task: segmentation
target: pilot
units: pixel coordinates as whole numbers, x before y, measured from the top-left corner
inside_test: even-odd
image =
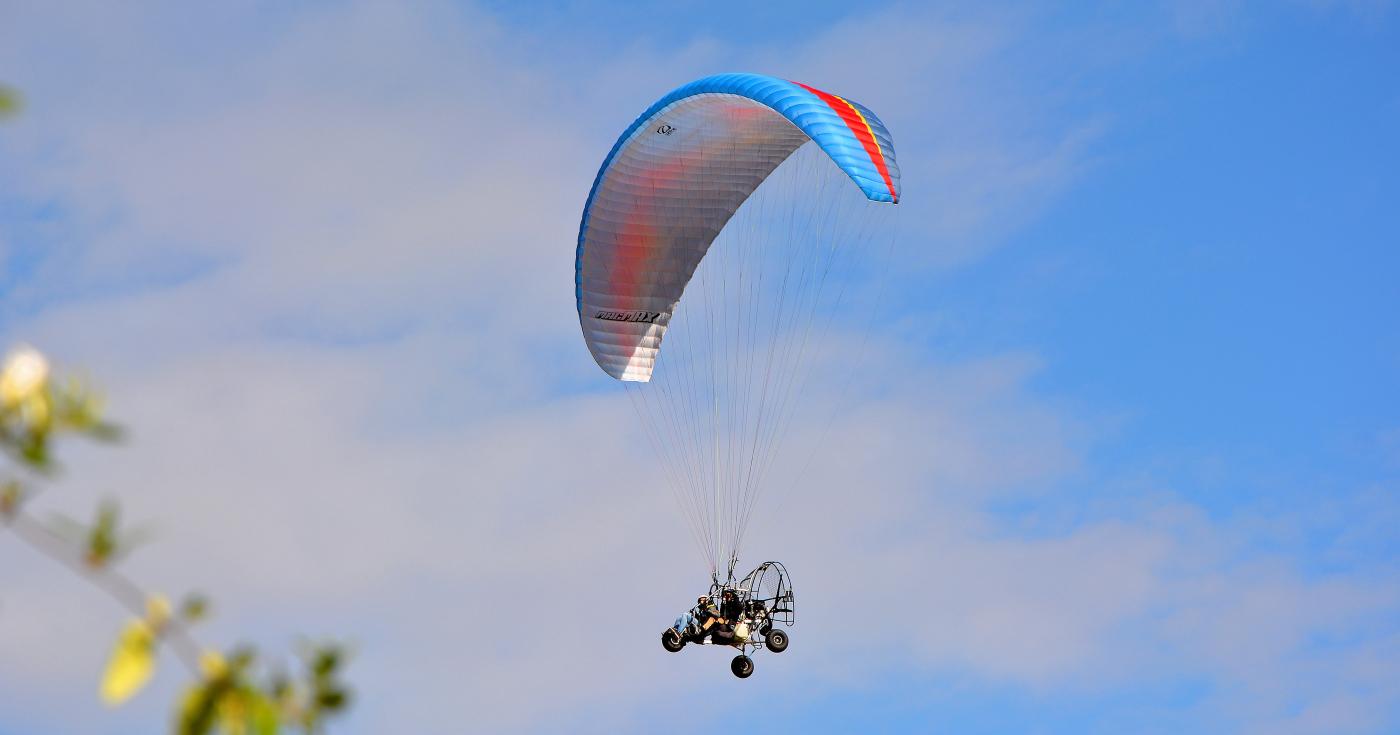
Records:
[[[705,630],[701,628],[712,619],[718,616],[718,611],[707,595],[703,595],[697,598],[696,606],[682,615],[678,617],[673,627],[684,637]]]
[[[742,616],[742,605],[738,600],[734,591],[726,589],[722,594],[722,602],[720,608],[720,614],[727,624],[734,625]]]
[[[718,617],[713,620],[714,624],[711,628],[711,642],[718,645],[730,645],[734,643],[734,625],[742,615],[741,605],[733,591],[726,589],[721,596],[722,601],[718,611]]]

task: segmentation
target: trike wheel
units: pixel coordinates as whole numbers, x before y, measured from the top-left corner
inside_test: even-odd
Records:
[[[787,634],[781,630],[770,630],[765,637],[765,643],[767,648],[774,653],[780,653],[786,650],[789,644],[789,639]]]
[[[736,677],[741,678],[747,678],[752,674],[754,667],[752,659],[745,655],[741,655],[734,658],[731,663],[731,670]]]
[[[663,632],[662,639],[663,647],[668,651],[673,653],[678,652],[684,647],[685,643],[679,632],[672,628],[668,628]]]

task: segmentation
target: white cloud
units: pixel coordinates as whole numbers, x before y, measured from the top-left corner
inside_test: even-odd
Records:
[[[1395,600],[1350,577],[1306,580],[1282,556],[1245,564],[1231,542],[1238,530],[1163,498],[1035,533],[1021,533],[988,506],[1047,497],[1047,488],[1083,477],[1086,447],[1105,429],[1029,389],[1038,361],[1020,354],[949,366],[880,334],[904,375],[872,385],[832,432],[799,491],[775,492],[761,506],[748,553],[789,562],[802,605],[791,651],[762,659],[750,687],[736,691],[716,650],[665,657],[654,640],[696,585],[699,566],[633,426],[629,407],[593,367],[577,337],[569,281],[577,214],[603,150],[635,110],[678,80],[747,61],[846,91],[885,115],[903,145],[915,236],[936,236],[945,263],[972,257],[1070,183],[1090,158],[1098,118],[1055,124],[1033,94],[1011,106],[979,85],[1009,72],[1004,54],[1032,30],[1017,16],[953,19],[891,11],[759,54],[705,39],[656,60],[651,44],[581,51],[590,58],[528,58],[514,39],[477,11],[367,3],[276,18],[268,31],[239,13],[212,21],[175,13],[165,25],[107,5],[64,16],[27,9],[23,33],[0,31],[0,59],[37,59],[18,80],[36,100],[4,160],[34,178],[7,182],[16,197],[61,201],[82,244],[63,246],[20,293],[36,316],[5,310],[3,338],[28,340],[96,373],[133,438],[121,449],[71,446],[71,471],[42,502],[80,514],[105,493],[120,495],[130,516],[160,522],[161,536],[130,561],[133,574],[163,590],[206,589],[220,606],[209,639],[225,644],[245,635],[274,650],[303,632],[345,635],[360,644],[352,676],[362,694],[349,730],[431,732],[467,717],[480,730],[633,728],[655,702],[685,688],[695,700],[747,703],[897,674],[948,672],[1045,691],[1110,692],[1119,680],[1201,674],[1223,683],[1212,712],[1281,726],[1374,721],[1393,667],[1363,644],[1310,653],[1309,638],[1395,608]],[[66,732],[113,722],[88,693],[119,615],[0,536],[0,702],[37,726]],[[890,75],[853,71],[834,41],[849,33],[884,34],[911,50]],[[244,38],[187,65],[192,33],[179,22],[229,24]],[[118,724],[161,718],[176,680],[169,675]],[[902,610],[900,627],[859,627],[871,596]],[[32,38],[71,38],[64,54],[40,51]],[[821,426],[797,427],[793,444],[809,447]],[[73,598],[85,606],[44,612]]]

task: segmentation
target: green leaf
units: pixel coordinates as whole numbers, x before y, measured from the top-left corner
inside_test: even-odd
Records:
[[[43,470],[51,467],[51,460],[48,450],[47,438],[45,434],[39,433],[34,433],[21,438],[18,448],[20,460],[35,469]]]
[[[341,689],[335,688],[321,691],[317,693],[316,700],[316,704],[318,708],[329,712],[337,711],[344,707],[348,700],[348,693]]]
[[[341,652],[336,648],[330,646],[316,649],[311,667],[313,674],[318,678],[329,677],[339,667]]]
[[[96,518],[88,533],[86,554],[88,563],[95,567],[101,566],[111,560],[117,549],[117,534],[119,519],[119,507],[114,501],[104,501],[98,509]]]
[[[186,623],[193,623],[201,621],[209,614],[209,603],[206,597],[197,593],[192,593],[185,597],[180,606],[180,616]]]
[[[110,443],[114,443],[122,441],[125,435],[125,430],[119,425],[102,421],[99,420],[86,427],[85,432],[88,436],[96,440]]]
[[[222,694],[229,686],[226,678],[222,677],[189,687],[182,698],[177,723],[177,732],[181,735],[206,735],[211,732],[215,721],[216,707]]]
[[[18,510],[25,498],[24,488],[18,480],[9,480],[0,486],[0,520],[12,517]]]
[[[280,712],[276,705],[266,697],[258,696],[252,708],[249,719],[251,728],[255,735],[276,735],[280,728],[281,721]]]
[[[94,568],[100,568],[114,562],[154,535],[148,527],[143,526],[124,532],[120,529],[120,504],[110,499],[102,502],[97,509],[93,523],[88,526],[60,514],[55,514],[49,528],[56,535],[80,546],[85,562]]]
[[[11,117],[19,112],[22,106],[21,97],[18,91],[0,84],[0,119]]]

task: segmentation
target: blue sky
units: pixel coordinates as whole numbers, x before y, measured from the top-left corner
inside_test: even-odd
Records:
[[[117,451],[76,447],[71,469],[42,500],[75,511],[112,492],[163,530],[130,571],[162,589],[204,588],[221,604],[209,638],[285,649],[298,633],[323,631],[356,640],[359,705],[341,731],[710,731],[736,713],[746,725],[805,732],[1393,732],[1400,728],[1400,579],[1397,574],[1400,473],[1400,206],[1400,13],[1391,2],[1201,2],[1046,5],[752,3],[607,7],[594,3],[242,4],[211,13],[174,4],[0,9],[0,80],[25,91],[26,112],[0,128],[0,342],[30,342],[102,379],[134,441]],[[813,484],[762,542],[793,569],[806,605],[791,649],[740,684],[711,650],[667,658],[653,641],[699,570],[669,499],[628,443],[630,409],[593,366],[578,336],[569,284],[577,217],[598,162],[631,118],[674,85],[731,69],[793,77],[854,98],[879,113],[896,138],[903,175],[904,272],[893,282],[896,317],[872,336],[902,368],[858,396]],[[0,733],[135,732],[161,721],[181,679],[172,666],[129,708],[106,713],[91,693],[118,611],[0,535]],[[482,612],[481,597],[594,594],[621,579],[628,590],[610,645],[591,644],[592,627],[533,609],[504,618]],[[898,600],[891,620],[849,636],[851,579]],[[634,481],[610,485],[618,466],[635,467]]]

